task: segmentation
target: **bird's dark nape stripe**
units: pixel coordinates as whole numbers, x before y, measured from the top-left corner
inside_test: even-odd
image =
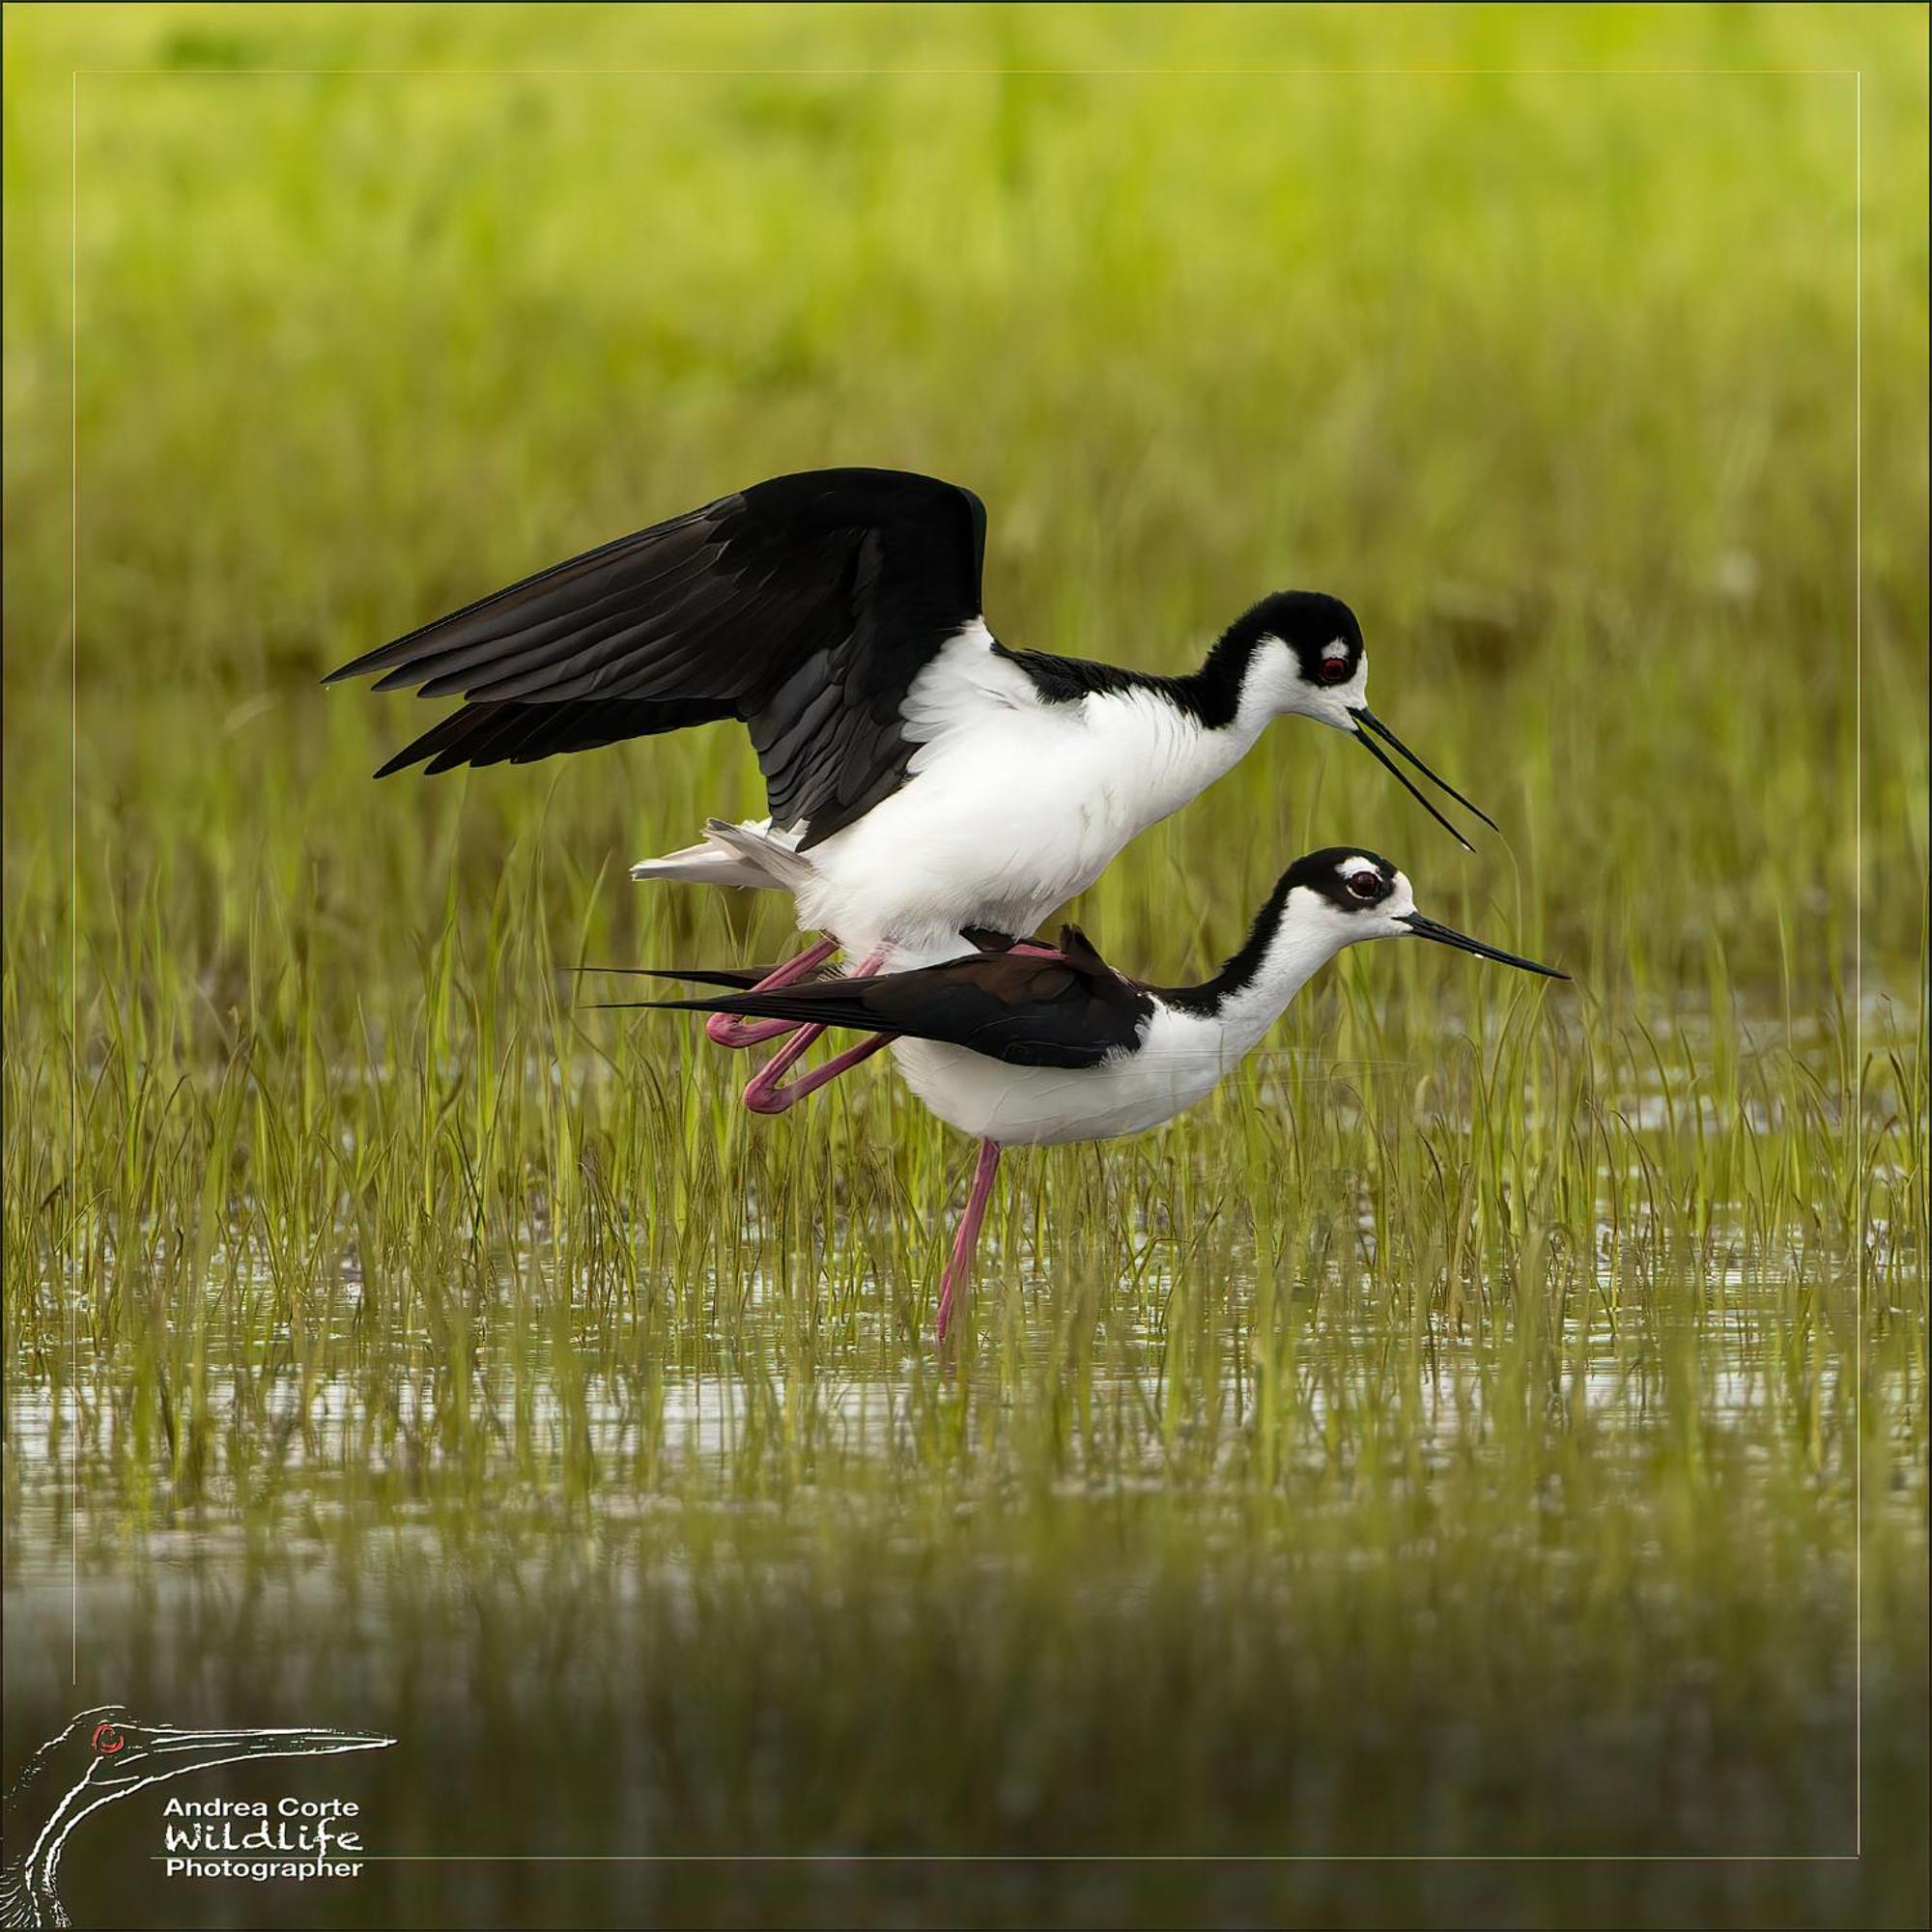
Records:
[[[1074,702],[1090,696],[1140,691],[1156,695],[1206,729],[1222,729],[1235,721],[1252,662],[1264,638],[1274,638],[1293,651],[1307,670],[1323,647],[1339,639],[1355,656],[1361,650],[1361,633],[1353,612],[1340,600],[1317,591],[1275,592],[1250,608],[1225,629],[1197,671],[1177,675],[1146,673],[1112,665],[1033,651],[1001,651],[1023,669],[1037,690],[1049,702]]]
[[[1288,896],[1295,882],[1292,871],[1280,878],[1255,918],[1241,946],[1206,980],[1195,985],[1154,988],[1155,995],[1170,1007],[1205,1017],[1217,1014],[1223,1002],[1246,988],[1259,973],[1279,924]]]
[[[1351,859],[1365,861],[1377,869],[1386,895],[1398,871],[1389,860],[1362,847],[1330,847],[1302,856],[1284,872],[1258,912],[1240,948],[1226,959],[1214,975],[1199,985],[1152,989],[1164,1003],[1185,1011],[1211,1016],[1225,1000],[1240,992],[1253,981],[1278,930],[1291,894],[1299,887],[1318,893],[1345,911],[1359,911],[1361,903],[1349,894],[1343,876],[1343,865]]]

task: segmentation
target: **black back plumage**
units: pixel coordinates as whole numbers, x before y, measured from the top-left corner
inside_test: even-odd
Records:
[[[1147,992],[1110,968],[1077,928],[1063,927],[1059,952],[1050,954],[1013,950],[978,952],[938,965],[866,979],[829,979],[762,992],[644,1004],[894,1034],[959,1045],[1013,1065],[1059,1068],[1094,1067],[1113,1052],[1136,1047],[1153,1006]],[[721,977],[707,972],[665,972],[651,977],[713,981]]]
[[[1105,663],[1030,650],[996,649],[1024,672],[1043,701],[1073,704],[1090,696],[1138,692],[1155,695],[1207,729],[1221,729],[1235,722],[1253,659],[1265,639],[1278,639],[1296,657],[1309,683],[1330,681],[1316,668],[1340,645],[1339,676],[1351,676],[1362,647],[1359,624],[1346,603],[1320,592],[1286,591],[1273,593],[1255,604],[1224,631],[1198,670],[1173,675],[1144,672]]]
[[[1043,953],[1006,935],[969,928],[961,935],[979,951],[955,960],[875,978],[852,979],[833,975],[768,991],[754,990],[769,969],[615,969],[641,977],[754,989],[690,1000],[611,1004],[718,1012],[907,1036],[958,1045],[1014,1065],[1070,1068],[1096,1066],[1113,1052],[1137,1049],[1156,1006],[1208,1019],[1254,982],[1267,957],[1294,890],[1304,887],[1350,913],[1389,896],[1398,873],[1390,861],[1360,848],[1334,847],[1303,856],[1284,872],[1257,914],[1241,946],[1206,980],[1193,985],[1157,986],[1128,978],[1108,964],[1078,926],[1063,925],[1057,952]],[[1344,866],[1353,859],[1374,869],[1368,893]]]
[[[911,749],[901,732],[901,707],[910,683],[951,637],[979,616],[986,516],[972,491],[910,472],[845,468],[775,478],[568,560],[353,661],[330,679],[382,671],[377,689],[414,685],[423,696],[460,696],[467,701],[384,766],[384,774],[425,761],[429,771],[533,759],[723,719],[739,718],[750,727],[777,825],[810,824],[807,847],[855,820],[903,781]]]

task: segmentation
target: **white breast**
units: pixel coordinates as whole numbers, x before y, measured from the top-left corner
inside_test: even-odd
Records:
[[[954,1045],[900,1038],[892,1050],[908,1084],[933,1113],[967,1134],[1007,1144],[1049,1145],[1129,1136],[1158,1126],[1206,1096],[1243,1054],[1215,1022],[1157,1007],[1137,1052],[1122,1053],[1094,1068],[1061,1069],[1012,1065]]]
[[[958,956],[962,924],[1024,934],[1094,882],[1130,838],[1196,795],[1245,753],[1255,733],[1244,729],[1205,730],[1158,694],[1111,692],[1062,704],[1043,701],[1023,669],[994,651],[983,624],[951,641],[911,687],[905,709],[911,734],[919,740],[907,782],[857,822],[811,849],[815,877],[798,893],[800,926],[836,932],[850,952],[890,945],[894,964],[905,966]]]

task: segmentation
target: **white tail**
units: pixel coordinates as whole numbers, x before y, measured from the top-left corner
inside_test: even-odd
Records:
[[[796,855],[797,832],[772,833],[769,820],[735,824],[714,818],[707,821],[701,842],[632,867],[633,880],[668,879],[727,887],[773,890],[794,894],[814,875],[811,862]]]

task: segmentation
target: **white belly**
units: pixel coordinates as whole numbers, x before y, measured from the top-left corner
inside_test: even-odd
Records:
[[[932,963],[966,952],[959,929],[970,924],[1017,935],[1030,934],[1051,912],[1090,887],[1133,833],[1107,810],[1104,799],[1075,799],[1053,781],[955,782],[959,773],[935,773],[915,779],[854,825],[810,851],[816,876],[798,895],[800,926],[836,932],[849,952],[865,952],[890,941],[897,965]]]
[[[1089,1068],[1062,1069],[1013,1065],[953,1045],[901,1038],[891,1049],[909,1087],[935,1115],[966,1134],[1006,1144],[1049,1145],[1122,1137],[1156,1127],[1205,1097],[1246,1051],[1213,1023],[1163,1011],[1156,1014],[1139,1050]]]
[[[1018,935],[1032,932],[1057,908],[1092,886],[1129,839],[1195,795],[1243,750],[1233,736],[1182,728],[1170,705],[1110,695],[1074,704],[1016,707],[953,729],[921,748],[907,781],[859,821],[810,850],[814,877],[798,891],[800,926],[836,933],[849,953],[888,946],[896,966],[929,963],[960,954],[962,925],[980,925]]]

